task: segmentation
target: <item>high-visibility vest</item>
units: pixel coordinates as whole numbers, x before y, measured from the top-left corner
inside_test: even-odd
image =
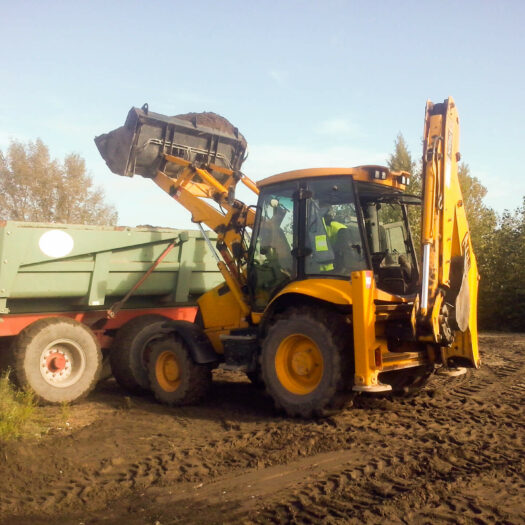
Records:
[[[326,235],[320,235],[316,236],[316,251],[326,251],[331,250],[333,254],[333,248],[335,244],[337,238],[337,234],[340,229],[347,228],[344,224],[336,221],[332,221],[328,226],[323,217],[323,224],[326,231]],[[334,269],[334,264],[331,262],[325,264],[321,264],[320,269],[323,273]]]
[[[337,237],[337,232],[341,229],[347,228],[347,226],[339,222],[335,221],[331,221],[330,225],[325,225],[327,234],[330,242],[332,245],[334,248]]]

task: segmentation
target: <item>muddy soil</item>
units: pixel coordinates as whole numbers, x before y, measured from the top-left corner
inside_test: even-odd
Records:
[[[133,524],[212,523],[445,523],[484,524],[525,522],[525,456],[523,452],[525,389],[525,335],[498,334],[481,336],[483,368],[458,378],[434,377],[416,398],[360,398],[338,415],[315,421],[290,420],[275,412],[270,401],[239,374],[216,372],[212,394],[203,407],[169,408],[159,405],[150,397],[129,397],[112,381],[103,382],[86,402],[68,409],[49,407],[42,410],[58,425],[43,439],[13,443],[0,449],[0,523],[56,524],[125,523]]]

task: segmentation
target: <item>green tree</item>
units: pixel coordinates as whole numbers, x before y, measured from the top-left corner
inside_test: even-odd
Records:
[[[394,152],[389,157],[387,164],[390,170],[397,171],[406,171],[413,175],[417,175],[417,165],[408,149],[407,145],[402,133],[398,133],[397,137],[394,143]]]
[[[84,159],[75,154],[67,155],[62,163],[51,158],[47,146],[38,138],[35,142],[24,143],[17,141],[12,141],[5,154],[0,149],[0,219],[9,220],[114,225],[117,220],[117,213],[114,207],[105,203],[103,190],[93,186],[93,180],[87,173]]]
[[[497,219],[497,224],[486,241],[487,250],[480,252],[479,261],[481,279],[478,305],[479,321],[480,326],[488,329],[525,331],[525,268],[523,263],[525,256],[525,197],[522,205],[513,212],[507,210]]]

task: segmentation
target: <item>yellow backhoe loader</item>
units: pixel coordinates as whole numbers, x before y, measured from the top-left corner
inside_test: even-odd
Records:
[[[94,140],[112,172],[125,176],[141,175],[150,179],[191,212],[216,257],[225,282],[204,294],[199,300],[199,312],[195,323],[175,322],[167,324],[148,352],[150,385],[157,398],[168,405],[197,402],[206,392],[211,381],[211,369],[217,365],[246,372],[253,382],[263,384],[277,406],[293,416],[313,417],[335,409],[355,393],[404,392],[420,389],[437,369],[453,374],[479,365],[476,312],[478,274],[457,174],[459,158],[459,121],[454,101],[450,98],[439,104],[427,103],[424,132],[422,197],[405,194],[410,174],[374,165],[345,168],[306,169],[282,173],[254,183],[240,171],[246,148],[244,137],[226,121],[222,126],[210,125],[212,114],[192,114],[173,118],[151,112],[147,106],[131,109],[125,125]],[[408,221],[407,206],[422,206],[421,257],[414,247]],[[258,195],[257,206],[248,206],[235,198],[234,189],[239,180]],[[214,247],[202,225],[210,227],[218,236]]]

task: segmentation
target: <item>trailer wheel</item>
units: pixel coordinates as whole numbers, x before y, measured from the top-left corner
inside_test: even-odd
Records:
[[[171,319],[157,314],[150,314],[137,317],[129,321],[120,328],[113,342],[110,354],[110,361],[112,373],[120,385],[131,392],[139,393],[149,390],[149,384],[147,364],[151,352],[150,343],[159,336],[159,327]]]
[[[260,359],[262,375],[267,390],[278,408],[283,409],[288,415],[308,418],[325,414],[335,409],[341,408],[340,404],[353,376],[351,372],[351,350],[348,345],[349,337],[345,337],[347,329],[335,313],[333,315],[318,308],[306,308],[288,310],[271,325],[264,341]]]
[[[148,366],[150,386],[156,398],[162,403],[170,405],[185,405],[197,403],[206,395],[211,385],[211,370],[209,366],[195,363],[192,359],[184,342],[176,336],[172,336],[157,340],[151,343],[152,350]]]
[[[70,318],[55,317],[42,319],[25,328],[17,337],[13,343],[14,368],[16,381],[21,388],[34,392],[37,401],[54,404],[77,401],[87,395],[95,386],[99,378],[102,365],[102,356],[98,341],[91,330],[86,326]]]

